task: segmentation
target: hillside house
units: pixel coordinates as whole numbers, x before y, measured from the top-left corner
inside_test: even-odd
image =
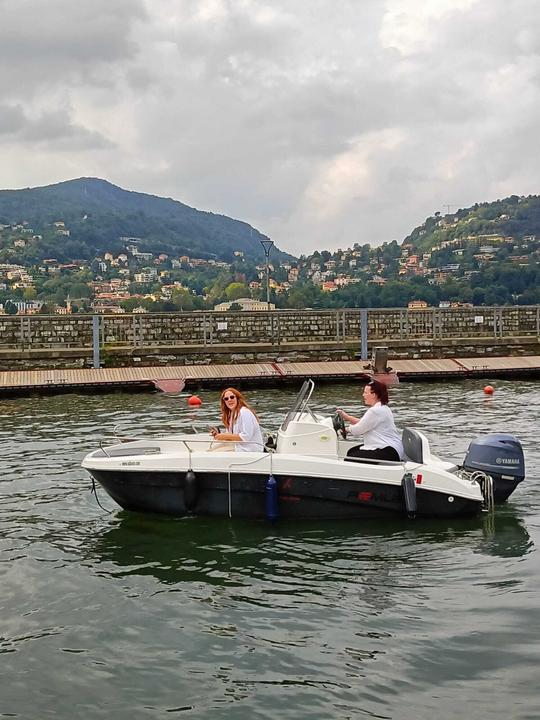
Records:
[[[249,298],[239,298],[239,299],[232,301],[220,303],[214,306],[214,311],[222,312],[229,310],[233,303],[239,306],[242,311],[263,311],[269,309],[274,310],[276,305],[271,303],[267,304],[266,302]]]
[[[290,283],[294,283],[298,281],[299,273],[299,272],[298,268],[291,268],[288,273],[288,280]]]

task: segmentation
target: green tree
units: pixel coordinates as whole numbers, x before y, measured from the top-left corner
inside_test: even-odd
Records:
[[[188,311],[192,310],[194,306],[192,294],[185,288],[175,288],[172,292],[172,301],[176,308],[180,308],[181,311]]]
[[[413,299],[413,290],[409,284],[396,281],[391,281],[382,286],[380,293],[380,302],[382,307],[405,307],[409,301]]]
[[[139,306],[140,302],[139,298],[130,297],[119,304],[126,312],[131,313],[135,308]]]
[[[55,291],[54,298],[55,303],[60,305],[63,304],[67,296],[66,290],[64,288],[60,287]]]
[[[79,298],[88,298],[91,293],[90,287],[86,284],[81,282],[76,282],[71,284],[69,288],[69,293],[70,297]]]
[[[24,289],[23,295],[23,299],[27,301],[31,301],[35,299],[37,297],[37,293],[35,288],[33,287],[28,287]]]
[[[247,287],[244,283],[238,282],[232,282],[226,287],[225,292],[226,299],[230,301],[238,299],[244,297],[249,296],[249,292]]]

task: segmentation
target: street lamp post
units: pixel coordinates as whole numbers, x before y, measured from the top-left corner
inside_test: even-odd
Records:
[[[263,248],[265,254],[266,264],[266,290],[267,306],[267,310],[270,310],[270,301],[269,278],[269,257],[270,251],[273,245],[274,244],[272,240],[261,240],[260,242]]]

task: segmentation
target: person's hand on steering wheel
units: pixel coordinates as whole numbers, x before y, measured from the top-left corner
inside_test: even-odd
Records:
[[[343,415],[340,413],[344,412],[337,409],[335,413],[332,418],[333,426],[337,434],[341,434],[342,438],[346,440],[347,432]]]

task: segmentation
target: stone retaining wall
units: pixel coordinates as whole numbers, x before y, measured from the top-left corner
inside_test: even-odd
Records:
[[[391,357],[439,357],[489,355],[538,354],[540,332],[540,306],[411,310],[399,309],[366,310],[348,309],[327,311],[323,310],[238,312],[204,312],[99,316],[99,343],[102,362],[109,365],[141,363],[150,364],[225,361],[226,356],[233,362],[289,358],[293,360],[352,358],[361,350],[361,327],[367,327],[367,347],[382,344],[389,346]],[[43,316],[0,316],[0,367],[46,367],[49,362],[59,366],[92,365],[93,315]]]

